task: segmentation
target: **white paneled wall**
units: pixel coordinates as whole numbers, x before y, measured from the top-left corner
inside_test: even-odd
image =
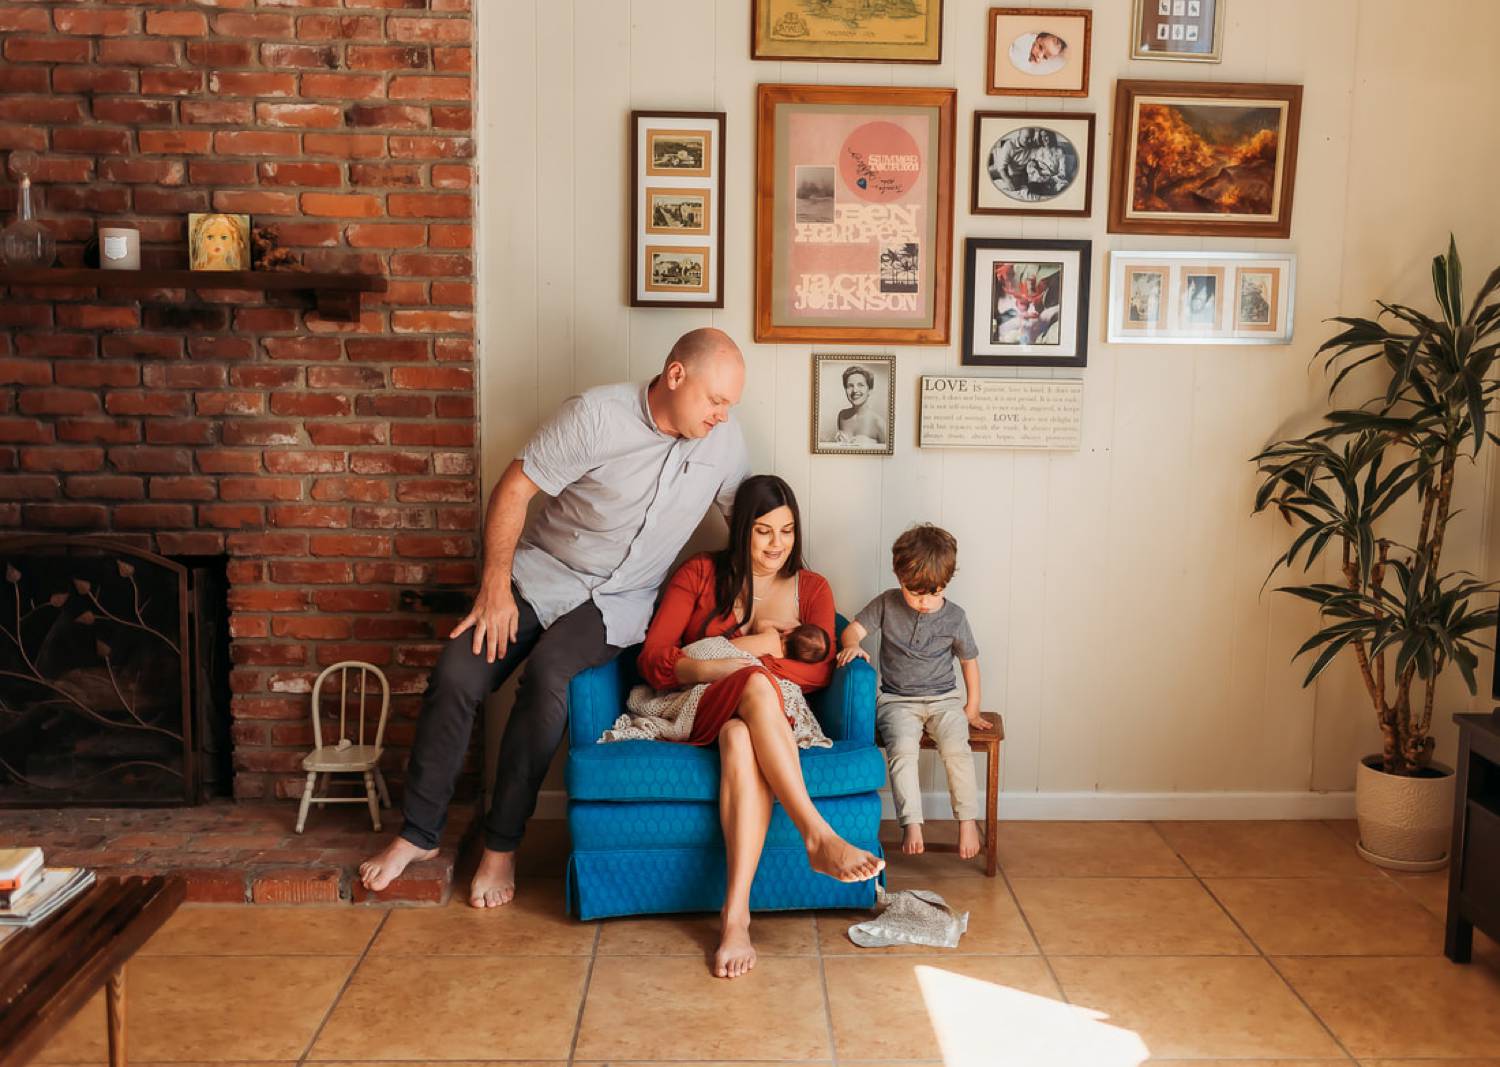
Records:
[[[1345,811],[1343,798],[1311,794],[1350,788],[1356,756],[1373,747],[1372,717],[1348,671],[1305,691],[1289,658],[1314,621],[1301,603],[1259,589],[1285,538],[1275,519],[1250,514],[1255,476],[1247,458],[1276,433],[1309,426],[1324,402],[1324,378],[1308,364],[1335,313],[1370,313],[1375,296],[1427,303],[1428,258],[1456,231],[1473,281],[1500,259],[1500,215],[1493,207],[1500,69],[1492,60],[1500,9],[1492,0],[1427,0],[1416,30],[1407,0],[1229,0],[1223,64],[1138,63],[1127,60],[1130,0],[1096,2],[1090,99],[1004,98],[984,95],[986,1],[946,0],[942,65],[767,63],[749,60],[749,0],[508,0],[480,6],[481,378],[485,477],[491,483],[540,420],[570,393],[605,382],[648,378],[681,332],[712,323],[739,340],[750,370],[740,415],[757,469],[786,477],[802,501],[810,556],[849,613],[890,582],[888,545],[912,521],[937,521],[960,539],[960,570],[950,592],[969,612],[979,641],[986,706],[1005,712],[1004,801],[1011,814],[1091,817],[1316,814]],[[960,300],[963,236],[1088,237],[1095,245],[1082,448],[1074,454],[917,449],[917,377],[960,367],[956,347],[859,347],[898,355],[897,451],[890,459],[809,455],[810,346],[753,343],[755,91],[760,82],[950,86],[958,88],[954,301]],[[1292,239],[1286,242],[1112,236],[1105,231],[1113,88],[1118,77],[1299,82],[1305,86]],[[721,310],[629,309],[628,112],[637,107],[727,111],[726,307]],[[1108,249],[1288,248],[1298,254],[1295,343],[1286,347],[1113,347],[1102,342]],[[976,109],[1070,110],[1098,115],[1093,218],[1017,220],[968,215],[971,114]],[[1482,468],[1468,473],[1446,561],[1500,574],[1500,465],[1493,450]],[[1442,706],[1454,712],[1472,704],[1455,685]],[[936,762],[925,768],[925,789],[943,793]],[[1452,753],[1445,723],[1438,751]]]

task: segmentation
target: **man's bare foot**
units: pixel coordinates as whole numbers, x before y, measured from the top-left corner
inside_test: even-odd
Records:
[[[385,848],[360,865],[359,872],[362,884],[370,891],[378,892],[384,889],[405,870],[410,863],[431,859],[437,855],[437,849],[423,849],[399,836],[391,841]]]
[[[925,848],[922,828],[921,824],[914,823],[903,826],[901,849],[904,854],[913,855],[922,854]]]
[[[861,882],[876,876],[885,866],[884,860],[856,847],[829,831],[825,837],[807,839],[805,843],[810,864],[814,870],[843,882]]]
[[[713,968],[714,976],[724,978],[735,978],[747,973],[756,966],[757,954],[749,936],[749,917],[733,918],[726,915],[722,917],[721,943],[715,954]]]
[[[975,857],[980,852],[981,844],[976,822],[975,820],[960,820],[959,827],[958,853],[961,859],[969,859]]]
[[[515,895],[515,852],[498,852],[485,848],[470,888],[469,903],[475,908],[498,907],[509,903]]]

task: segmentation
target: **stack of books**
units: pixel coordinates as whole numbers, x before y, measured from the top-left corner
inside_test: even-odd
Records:
[[[31,927],[42,921],[85,890],[94,882],[94,873],[86,868],[68,867],[49,868],[45,866],[42,850],[38,848],[0,849],[0,929],[7,927]]]

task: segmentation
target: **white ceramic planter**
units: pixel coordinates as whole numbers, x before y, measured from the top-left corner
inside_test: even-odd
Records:
[[[1434,762],[1431,769],[1442,772],[1442,777],[1407,777],[1387,774],[1377,768],[1381,759],[1377,754],[1361,761],[1357,770],[1355,803],[1360,834],[1359,853],[1370,862],[1391,869],[1414,871],[1441,869],[1448,862],[1455,783],[1452,769]]]

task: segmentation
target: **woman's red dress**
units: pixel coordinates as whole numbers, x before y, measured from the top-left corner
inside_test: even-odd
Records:
[[[715,573],[711,556],[697,555],[684,562],[670,580],[650,626],[637,663],[645,684],[662,691],[684,688],[674,672],[684,646],[709,636],[738,637],[742,623],[731,614],[714,617]],[[721,728],[732,716],[751,677],[758,672],[792,681],[808,693],[830,684],[834,658],[835,610],[831,589],[824,577],[805,569],[797,574],[800,622],[816,624],[829,635],[828,655],[819,663],[804,663],[791,659],[763,656],[759,666],[749,666],[710,684],[701,697],[688,744],[706,745],[716,740]]]

